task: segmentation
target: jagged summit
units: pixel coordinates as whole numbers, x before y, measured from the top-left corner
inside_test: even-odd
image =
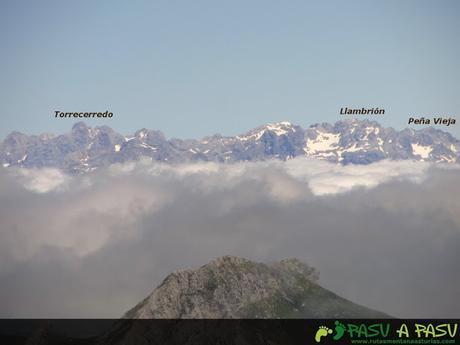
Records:
[[[346,119],[333,123],[316,123],[304,129],[287,121],[269,123],[234,137],[217,135],[209,136],[199,140],[191,139],[167,139],[161,131],[143,128],[130,135],[121,135],[106,126],[92,128],[81,122],[75,123],[69,133],[55,136],[50,135],[30,136],[17,132],[10,133],[0,145],[0,163],[5,167],[23,167],[28,168],[55,167],[72,174],[84,173],[110,164],[135,160],[145,156],[159,162],[172,163],[207,161],[226,163],[275,159],[286,160],[294,157],[303,156],[343,164],[367,164],[385,159],[396,160],[410,160],[446,163],[460,163],[460,141],[448,133],[431,127],[418,130],[406,129],[399,131],[381,126],[378,122],[369,120]]]
[[[269,264],[259,263],[233,256],[222,256],[195,270],[179,270],[172,273],[145,299],[125,314],[124,318],[164,318],[168,319],[181,318],[300,318],[389,317],[384,314],[358,305],[346,300],[323,288],[317,284],[319,274],[317,270],[296,259],[289,259]]]
[[[86,125],[87,124],[83,121],[78,121],[80,122],[76,122],[72,127],[72,132],[75,131],[85,130],[89,130],[90,127]]]

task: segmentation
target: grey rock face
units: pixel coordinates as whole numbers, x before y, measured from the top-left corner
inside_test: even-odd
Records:
[[[84,173],[114,163],[136,160],[142,157],[147,157],[155,161],[170,163],[205,161],[228,163],[242,161],[254,161],[272,159],[286,160],[298,156],[305,156],[341,164],[367,164],[384,159],[399,160],[409,160],[452,163],[460,163],[460,141],[448,133],[430,127],[417,131],[410,129],[398,131],[380,126],[377,122],[371,121],[346,120],[330,124],[326,123],[313,125],[306,129],[288,122],[271,123],[254,129],[244,134],[233,137],[227,137],[216,135],[197,140],[168,139],[159,131],[144,129],[136,131],[133,135],[123,136],[106,126],[91,128],[81,122],[74,125],[70,133],[57,136],[47,134],[28,136],[18,132],[10,133],[0,145],[0,162],[4,167],[15,166],[30,168],[55,167],[72,174]]]
[[[358,305],[346,300],[323,288],[317,283],[319,274],[315,269],[295,259],[291,259],[271,264],[258,263],[236,257],[223,256],[196,270],[183,270],[172,273],[145,299],[131,310],[125,314],[124,318],[160,318],[165,319],[190,318],[348,318],[389,317],[384,314]]]

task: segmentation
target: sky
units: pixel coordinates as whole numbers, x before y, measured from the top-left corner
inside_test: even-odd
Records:
[[[334,122],[343,118],[339,115],[340,107],[381,107],[387,112],[379,120],[383,125],[404,128],[410,116],[421,117],[445,116],[460,119],[459,69],[460,3],[456,1],[246,1],[48,1],[7,1],[0,2],[0,139],[15,129],[30,134],[68,132],[75,120],[54,118],[54,111],[112,111],[114,115],[112,119],[87,120],[88,125],[108,125],[127,135],[143,127],[162,130],[168,137],[197,138],[212,134],[235,135],[267,122],[287,120],[305,127],[318,122]],[[444,128],[460,138],[460,123]]]

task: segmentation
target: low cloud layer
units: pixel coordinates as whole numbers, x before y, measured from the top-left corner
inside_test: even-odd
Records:
[[[153,290],[167,274],[178,268],[197,267],[218,256],[230,254],[260,261],[273,261],[295,256],[321,271],[320,284],[353,301],[401,317],[459,317],[460,304],[457,295],[460,290],[460,250],[460,176],[458,167],[433,165],[416,162],[381,162],[365,166],[341,166],[302,158],[283,162],[242,163],[233,165],[195,164],[172,166],[145,161],[113,166],[83,176],[69,177],[54,169],[36,170],[0,169],[0,317],[119,317]]]

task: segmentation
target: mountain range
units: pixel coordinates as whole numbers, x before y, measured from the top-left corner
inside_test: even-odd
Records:
[[[447,132],[429,126],[420,130],[406,129],[399,131],[392,128],[385,128],[375,121],[363,120],[343,120],[333,124],[325,123],[312,125],[306,129],[288,122],[269,123],[237,136],[222,136],[218,134],[200,139],[167,139],[162,132],[155,130],[141,129],[130,135],[123,135],[116,132],[108,126],[90,127],[83,122],[75,123],[69,133],[58,135],[47,134],[35,135],[28,135],[18,132],[11,132],[0,144],[0,164],[4,167],[20,167],[31,168],[54,167],[71,174],[85,173],[110,164],[132,161],[144,157],[164,163],[177,163],[201,161],[221,162],[225,163],[274,159],[285,160],[300,156],[315,158],[341,164],[367,164],[385,159],[456,163],[460,163],[460,141]]]

